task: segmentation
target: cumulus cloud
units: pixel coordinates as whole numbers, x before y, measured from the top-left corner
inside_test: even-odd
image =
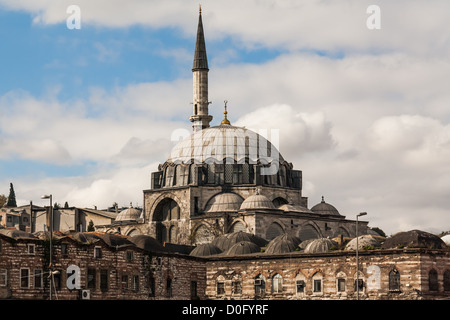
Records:
[[[369,0],[321,1],[293,1],[289,0],[273,1],[244,1],[231,0],[226,2],[220,1],[208,1],[203,3],[204,21],[208,28],[208,39],[215,39],[230,36],[247,48],[262,46],[292,50],[319,50],[336,52],[351,51],[359,52],[378,51],[386,52],[399,51],[420,54],[441,54],[448,51],[450,44],[445,36],[449,34],[450,28],[447,21],[450,4],[445,0],[436,0],[432,3],[422,0],[380,1],[376,3],[381,9],[381,29],[376,32],[367,29],[366,24],[369,15],[366,11],[368,6],[375,3]],[[119,0],[78,0],[77,4],[81,10],[82,28],[93,26],[120,28],[136,25],[141,25],[153,28],[177,28],[183,33],[190,36],[194,35],[196,30],[191,21],[197,13],[198,2],[192,0],[150,1],[131,0],[127,1]],[[52,25],[65,22],[69,15],[65,9],[74,2],[67,0],[54,1],[42,0],[1,0],[0,5],[10,10],[19,10],[29,12],[36,24]]]

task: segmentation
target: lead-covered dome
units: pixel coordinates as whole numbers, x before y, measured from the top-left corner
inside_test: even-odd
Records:
[[[253,195],[244,200],[240,208],[242,210],[247,210],[266,209],[275,209],[275,207],[272,202],[265,196],[258,193],[257,193]]]
[[[167,162],[176,164],[181,163],[199,163],[223,162],[227,158],[239,163],[247,162],[269,164],[275,161],[280,163],[284,161],[277,148],[263,136],[249,129],[225,124],[207,128],[195,132],[177,144],[172,150]]]
[[[220,193],[209,200],[205,210],[206,213],[223,212],[236,212],[239,210],[243,200],[239,195],[232,193]]]
[[[115,221],[135,221],[139,219],[142,213],[140,209],[135,208],[130,205],[130,207],[121,211],[117,216],[115,219]]]
[[[336,216],[342,217],[342,216],[339,212],[334,206],[330,204],[325,202],[324,197],[322,197],[322,202],[316,205],[311,208],[311,211],[317,214],[323,215]]]

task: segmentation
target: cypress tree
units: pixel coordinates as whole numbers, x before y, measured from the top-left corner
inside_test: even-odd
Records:
[[[6,206],[9,207],[17,207],[16,198],[13,185],[14,184],[10,183],[10,192],[8,198],[8,200]]]

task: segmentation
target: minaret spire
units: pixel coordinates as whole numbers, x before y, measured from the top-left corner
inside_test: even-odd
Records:
[[[199,10],[199,18],[197,32],[197,36],[194,57],[192,72],[193,72],[193,115],[189,118],[192,123],[193,121],[193,128],[194,132],[203,129],[208,128],[213,116],[209,115],[208,107],[210,103],[208,100],[208,72],[209,72],[203,27],[202,18],[202,11],[200,5]]]

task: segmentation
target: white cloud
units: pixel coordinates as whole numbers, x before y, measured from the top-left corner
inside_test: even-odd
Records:
[[[387,52],[398,51],[417,54],[442,55],[448,52],[450,44],[448,38],[450,27],[447,22],[450,3],[445,0],[436,0],[431,3],[423,0],[377,1],[377,5],[381,8],[381,30],[368,30],[365,23],[369,15],[366,11],[368,6],[374,4],[371,0],[319,1],[294,1],[290,0],[268,1],[230,1],[208,1],[203,4],[203,15],[207,36],[209,40],[230,36],[247,48],[262,46],[273,48],[284,48],[290,50],[309,49],[335,52],[346,51],[362,52],[375,51]],[[177,28],[183,33],[193,37],[196,31],[196,26],[192,20],[196,18],[198,2],[191,0],[151,1],[129,0],[78,0],[77,4],[81,10],[82,29],[94,26],[121,28],[137,24],[154,28]],[[28,12],[33,16],[33,22],[40,24],[64,24],[68,16],[66,9],[73,2],[68,0],[1,0],[0,5],[10,10],[20,10]]]

